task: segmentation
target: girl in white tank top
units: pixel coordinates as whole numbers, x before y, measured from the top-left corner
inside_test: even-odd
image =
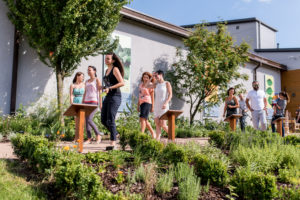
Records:
[[[146,87],[155,89],[154,111],[154,114],[156,126],[156,139],[160,141],[161,133],[161,128],[163,128],[167,133],[168,131],[168,127],[166,123],[166,120],[160,120],[160,118],[163,114],[169,110],[169,102],[171,101],[172,97],[172,88],[169,82],[165,81],[164,80],[163,75],[164,75],[163,71],[159,70],[157,72],[153,74],[152,78],[147,82]],[[157,81],[153,84],[151,83],[154,76],[155,80]]]

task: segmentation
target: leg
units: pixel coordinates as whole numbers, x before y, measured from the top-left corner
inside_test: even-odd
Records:
[[[91,133],[91,127],[89,123],[90,117],[91,116],[86,116],[85,119],[86,125],[86,129],[88,141],[91,141],[91,136],[92,138]]]
[[[149,121],[147,119],[146,124],[147,129],[150,131],[150,132],[152,136],[152,138],[155,138],[155,134],[153,129]]]
[[[246,116],[243,115],[240,119],[240,125],[242,132],[245,132],[245,126]]]
[[[146,119],[144,118],[140,118],[141,130],[142,134],[143,133],[145,132],[146,124]]]
[[[266,114],[265,110],[262,110],[260,114],[261,126],[261,130],[263,131],[267,130],[267,123]]]
[[[110,138],[112,142],[112,144],[115,144],[117,132],[115,121],[115,118],[119,107],[121,103],[121,96],[112,96],[109,102],[109,104],[107,108],[107,122],[106,122],[108,127],[111,134],[111,136]]]
[[[101,123],[109,130],[107,123],[107,117],[108,105],[108,101],[110,97],[105,97],[105,98],[102,105],[101,116]]]
[[[252,121],[254,129],[258,130],[258,125],[259,121],[258,116],[258,111],[252,111]]]
[[[160,122],[161,126],[166,133],[168,133],[168,127],[166,123],[166,120],[160,120]]]
[[[155,117],[156,131],[156,139],[158,139],[159,141],[161,133],[161,129],[159,117],[157,117],[156,119]]]
[[[273,116],[271,122],[271,126],[273,134],[274,133],[276,132],[275,123],[274,125],[275,116]]]
[[[98,129],[96,125],[93,121],[94,116],[97,111],[97,109],[96,109],[90,114],[89,119],[90,117],[89,124],[90,126],[94,131],[97,137],[98,136],[103,134],[98,130]]]

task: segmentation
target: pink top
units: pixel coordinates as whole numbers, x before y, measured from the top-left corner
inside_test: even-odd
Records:
[[[153,104],[152,103],[151,94],[153,91],[153,89],[150,89],[145,87],[141,84],[140,83],[139,90],[139,100],[140,104],[145,103]]]
[[[85,96],[84,103],[97,103],[98,105],[98,96],[97,83],[95,78],[93,82],[90,82],[86,81],[85,91],[86,90]]]

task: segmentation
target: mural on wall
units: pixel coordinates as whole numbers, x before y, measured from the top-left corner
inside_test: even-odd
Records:
[[[115,51],[116,55],[120,58],[124,66],[124,80],[125,86],[121,87],[122,97],[122,101],[118,111],[121,112],[124,110],[127,110],[126,104],[131,105],[131,101],[130,88],[131,84],[130,83],[131,60],[131,38],[117,33],[113,33],[112,36],[114,38],[118,38],[119,42],[118,46]],[[104,72],[108,66],[104,66]]]
[[[265,90],[267,102],[268,115],[267,116],[268,119],[271,119],[273,114],[272,103],[274,99],[273,99],[275,94],[274,79],[274,77],[270,75],[265,75]]]

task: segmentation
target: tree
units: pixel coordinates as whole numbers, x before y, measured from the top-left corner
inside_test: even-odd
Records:
[[[234,45],[232,38],[227,32],[224,24],[218,24],[216,33],[208,31],[205,25],[197,26],[195,30],[188,38],[184,40],[185,50],[178,48],[176,54],[177,58],[177,62],[172,65],[171,70],[167,73],[167,77],[172,84],[173,89],[176,96],[186,101],[190,106],[189,110],[190,120],[190,124],[192,124],[197,113],[220,103],[224,96],[225,91],[228,89],[228,85],[234,80],[240,79],[245,80],[247,79],[247,75],[238,72],[239,67],[248,61],[248,44],[243,42],[239,45]],[[241,84],[237,84],[234,88],[241,88]]]
[[[63,115],[62,111],[63,99],[63,86],[64,78],[71,75],[79,64],[82,58],[87,58],[87,56],[93,56],[113,50],[116,46],[118,40],[111,40],[110,35],[120,20],[120,9],[131,0],[16,0],[4,0],[9,8],[8,16],[17,29],[28,41],[30,46],[35,49],[41,61],[49,67],[53,68],[56,74],[57,86],[57,97],[58,109],[60,113],[61,124],[63,125]]]

